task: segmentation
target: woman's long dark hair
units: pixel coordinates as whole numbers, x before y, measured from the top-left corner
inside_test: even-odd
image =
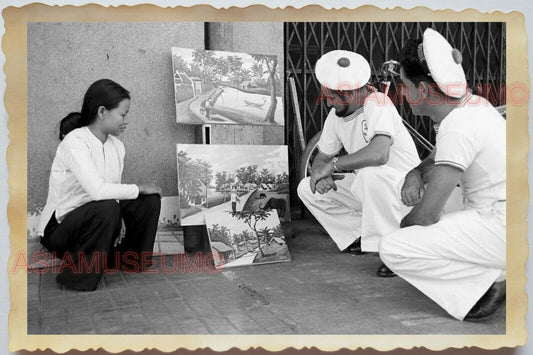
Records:
[[[59,132],[59,139],[62,140],[68,133],[77,128],[80,128],[80,118],[81,116],[79,112],[71,112],[60,121]]]
[[[109,110],[116,108],[123,99],[130,99],[130,92],[117,83],[109,79],[101,79],[90,85],[84,97],[79,124],[79,128],[91,124],[96,119],[98,108],[102,106]]]

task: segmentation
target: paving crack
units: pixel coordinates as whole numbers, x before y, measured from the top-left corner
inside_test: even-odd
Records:
[[[264,305],[269,305],[270,303],[263,295],[259,293],[253,288],[249,285],[245,284],[239,284],[238,287],[246,294],[251,297],[257,302]]]

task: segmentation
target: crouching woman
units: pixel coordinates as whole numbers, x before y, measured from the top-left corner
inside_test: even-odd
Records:
[[[155,238],[160,209],[161,188],[154,184],[121,184],[125,151],[123,143],[117,138],[126,127],[125,119],[130,107],[130,93],[112,80],[103,79],[95,82],[89,87],[84,97],[78,128],[67,134],[59,145],[51,168],[47,201],[42,213],[39,229],[42,244],[63,261],[56,278],[57,282],[67,288],[81,290],[95,290],[104,272],[104,267],[143,270],[149,264]],[[118,243],[117,238],[121,229],[123,219],[125,227],[125,237]]]

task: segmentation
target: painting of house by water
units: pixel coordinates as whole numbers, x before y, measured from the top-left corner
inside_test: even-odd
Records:
[[[206,225],[216,268],[222,268],[290,261],[291,259],[280,222],[276,212],[260,210],[254,211],[221,212],[206,216]]]
[[[173,81],[175,94],[176,114],[177,123],[184,124],[236,124],[259,125],[284,125],[281,83],[277,55],[254,54],[172,47]]]
[[[289,194],[288,156],[287,146],[265,145],[217,145],[177,144],[178,177],[178,188],[180,201],[180,222],[181,226],[205,225],[205,215],[225,212],[271,210],[275,211],[282,222],[290,221]]]

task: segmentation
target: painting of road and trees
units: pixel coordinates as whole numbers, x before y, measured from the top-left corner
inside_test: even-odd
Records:
[[[241,211],[213,214],[206,216],[207,229],[216,268],[221,268],[290,261],[290,256],[283,232],[277,213],[271,210],[260,210],[256,211]]]
[[[284,125],[284,119],[281,88],[281,83],[277,56],[273,55],[253,54],[172,47],[173,76],[175,96],[177,123],[184,124],[235,124],[258,125]]]
[[[283,222],[290,221],[289,194],[288,156],[287,146],[267,145],[217,145],[177,144],[178,186],[180,205],[180,222],[181,226],[202,225],[206,224],[205,217],[212,215],[224,216],[228,220],[233,218],[227,213],[244,211],[275,211],[278,217]]]

